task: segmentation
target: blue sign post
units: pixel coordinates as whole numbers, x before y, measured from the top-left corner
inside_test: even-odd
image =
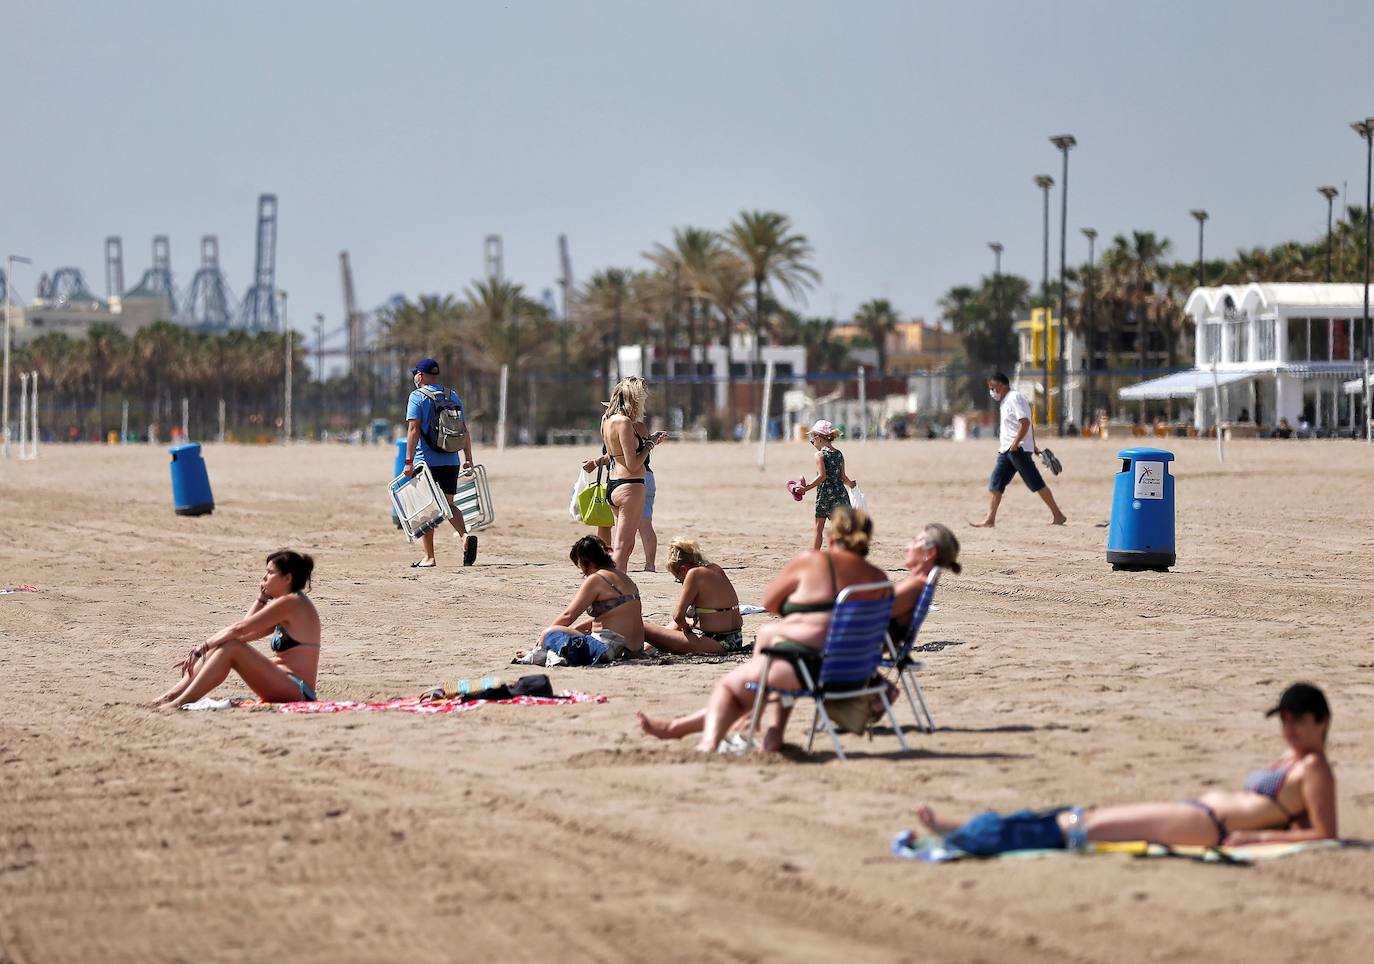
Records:
[[[1149,570],[1163,572],[1175,565],[1175,479],[1168,471],[1168,463],[1174,460],[1174,453],[1154,448],[1131,448],[1120,451],[1121,467],[1115,478],[1107,557],[1114,570],[1142,571]]]

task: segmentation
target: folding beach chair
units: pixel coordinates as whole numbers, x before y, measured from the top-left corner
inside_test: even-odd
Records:
[[[396,517],[410,542],[441,525],[451,518],[452,512],[447,499],[425,464],[419,462],[414,477],[403,474],[396,477],[389,485],[389,493]]]
[[[467,534],[492,526],[495,516],[485,466],[478,464],[461,473],[458,480],[457,490],[454,496],[454,507],[462,516]]]
[[[933,596],[942,570],[937,565],[930,570],[925,587],[913,612],[911,623],[905,639],[899,642],[888,635],[885,640],[887,654],[879,661],[882,669],[895,669],[897,678],[905,693],[914,715],[917,728],[932,733],[936,728],[918,682],[917,675],[925,667],[921,661],[913,659],[912,655],[920,629],[930,609]]]
[[[806,747],[810,753],[816,731],[822,727],[830,734],[838,757],[846,759],[835,727],[826,709],[826,702],[879,696],[904,752],[908,748],[887,695],[887,682],[880,677],[874,680],[885,646],[887,626],[893,605],[894,585],[885,581],[849,586],[838,595],[823,650],[819,680],[813,678],[800,653],[774,646],[764,648],[765,664],[758,682],[748,686],[757,693],[746,744],[752,747],[763,708],[771,693],[783,700],[811,698],[816,706]],[[766,683],[772,662],[777,659],[789,660],[803,686],[799,689],[769,688]],[[862,599],[854,597],[868,593],[879,593],[879,598]]]

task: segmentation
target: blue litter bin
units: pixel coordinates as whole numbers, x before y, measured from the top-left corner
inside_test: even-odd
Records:
[[[1145,570],[1166,571],[1175,564],[1175,481],[1168,469],[1168,463],[1175,459],[1172,452],[1152,448],[1131,448],[1120,451],[1121,467],[1115,477],[1113,502],[1106,559],[1115,570],[1141,571]]]
[[[404,469],[407,440],[403,438],[395,440],[396,451],[392,476],[388,481],[389,482],[400,476]],[[391,511],[393,523],[397,529],[401,529],[401,523],[396,513],[394,504]]]
[[[211,513],[215,507],[207,471],[199,443],[188,443],[172,447],[169,451],[172,457],[171,468],[172,493],[176,514],[191,516]]]

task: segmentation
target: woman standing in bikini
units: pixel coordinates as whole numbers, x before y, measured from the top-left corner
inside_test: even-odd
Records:
[[[738,595],[728,576],[720,566],[705,559],[697,542],[684,538],[677,538],[670,544],[667,571],[683,586],[671,619],[672,625],[665,627],[645,623],[646,642],[666,653],[720,655],[744,651],[747,647],[743,637]]]
[[[1068,808],[1038,813],[1023,811],[1005,816],[988,811],[963,824],[937,817],[928,805],[916,811],[922,823],[952,846],[975,853],[993,853],[1016,849],[1081,848],[1088,842],[1147,841],[1172,845],[1211,846],[1322,840],[1337,838],[1335,779],[1325,753],[1332,715],[1323,692],[1309,683],[1297,683],[1287,688],[1267,716],[1279,715],[1286,752],[1275,764],[1251,772],[1240,790],[1210,790],[1190,800],[1092,808]]]
[[[763,625],[757,634],[754,657],[733,669],[715,684],[706,708],[675,720],[656,720],[637,713],[642,732],[661,739],[678,739],[690,733],[701,732],[697,750],[713,752],[732,725],[751,710],[756,695],[746,685],[758,682],[766,661],[761,651],[771,646],[800,650],[813,679],[818,679],[822,651],[837,597],[846,586],[887,580],[886,574],[866,560],[873,528],[865,511],[845,507],[837,509],[831,521],[830,547],[825,551],[809,551],[792,560],[764,591],[763,607],[782,616],[780,620]],[[789,711],[775,702],[761,742],[765,752],[779,751]],[[802,684],[788,660],[774,659],[769,670],[768,687],[796,689]]]
[[[607,485],[607,493],[615,518],[613,556],[616,568],[623,571],[628,567],[642,515],[646,496],[645,462],[656,444],[666,437],[666,432],[644,437],[635,430],[635,422],[642,420],[647,393],[644,381],[635,375],[620,380],[613,390],[601,423],[601,434],[606,453],[599,458],[583,463],[583,468],[590,472],[598,466],[610,466],[610,480]]]
[[[177,709],[209,694],[234,671],[263,701],[280,703],[315,700],[321,633],[320,616],[305,592],[310,583],[314,563],[311,557],[286,548],[268,554],[259,596],[243,618],[194,647],[188,656],[176,664],[182,671],[181,681],[156,702],[166,709]],[[271,633],[271,657],[250,646],[248,642],[266,637]]]

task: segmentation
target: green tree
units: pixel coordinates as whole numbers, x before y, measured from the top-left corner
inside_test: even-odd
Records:
[[[749,267],[754,286],[754,306],[755,366],[759,364],[762,333],[764,325],[764,290],[776,282],[791,298],[804,301],[805,292],[820,281],[820,273],[809,263],[814,251],[805,235],[794,232],[789,218],[777,212],[742,211],[730,225],[725,236],[726,242]]]
[[[877,351],[879,375],[885,374],[887,369],[887,345],[889,337],[894,333],[900,320],[896,311],[887,299],[875,299],[861,305],[855,315],[854,321],[872,343]]]

